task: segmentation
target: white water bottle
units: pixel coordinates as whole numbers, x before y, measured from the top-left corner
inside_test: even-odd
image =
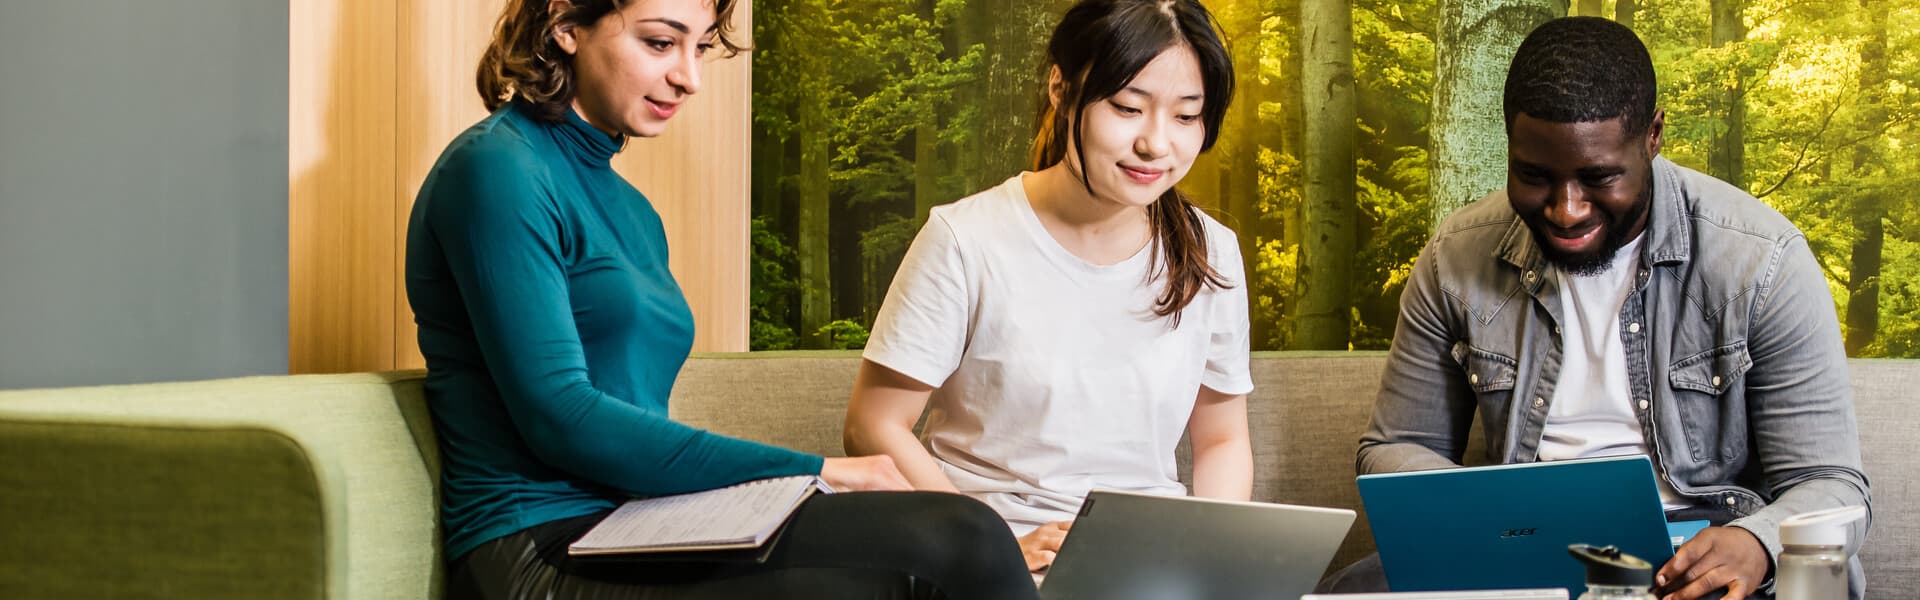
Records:
[[[1849,596],[1848,566],[1850,557],[1847,550],[1850,527],[1853,522],[1865,517],[1866,509],[1858,505],[1795,515],[1781,521],[1780,536],[1783,549],[1777,560],[1776,600],[1846,600]]]

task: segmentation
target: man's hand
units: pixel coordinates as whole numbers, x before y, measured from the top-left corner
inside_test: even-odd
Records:
[[[1726,589],[1724,600],[1742,600],[1754,592],[1767,576],[1772,560],[1765,548],[1754,535],[1742,528],[1721,526],[1705,528],[1677,550],[1674,557],[1655,574],[1656,590],[1663,600],[1693,600],[1715,590]]]
[[[1019,538],[1018,543],[1024,559],[1031,572],[1038,572],[1049,567],[1054,560],[1071,526],[1071,521],[1057,521],[1046,524]]]
[[[824,461],[820,476],[834,491],[907,491],[913,489],[896,467],[892,459],[886,455],[857,457],[829,457]]]

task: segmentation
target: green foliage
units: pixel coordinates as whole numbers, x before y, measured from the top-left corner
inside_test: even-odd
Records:
[[[828,348],[841,350],[854,349],[863,349],[869,337],[869,330],[860,323],[840,318],[820,328],[819,332],[823,338],[828,339]]]
[[[819,329],[821,345],[858,348],[929,202],[954,200],[1010,177],[1024,161],[1039,86],[1038,50],[1067,0],[763,0],[755,5],[754,119],[761,136],[781,144],[807,136],[827,136],[831,234],[824,248],[832,265],[835,321]],[[1729,135],[1734,102],[1744,103],[1744,168],[1737,179],[1801,228],[1827,276],[1841,318],[1852,298],[1863,219],[1882,222],[1877,328],[1860,355],[1920,357],[1920,194],[1920,84],[1920,5],[1886,0],[1745,0],[1746,38],[1715,47],[1709,32],[1713,0],[1639,0],[1634,27],[1653,54],[1666,121],[1664,156],[1706,172],[1715,141]],[[1181,182],[1182,189],[1240,233],[1258,350],[1287,347],[1299,284],[1299,247],[1314,225],[1302,221],[1301,104],[1298,0],[1220,0],[1207,3],[1219,18],[1238,69],[1237,94],[1217,144]],[[1401,289],[1432,227],[1430,117],[1434,80],[1436,0],[1354,0],[1353,61],[1361,142],[1355,166],[1360,260],[1342,277],[1353,298],[1352,347],[1383,348],[1391,341]],[[770,217],[754,221],[753,348],[799,346],[797,265],[815,258],[797,256],[792,243],[797,210],[779,190],[755,190],[756,210]],[[795,188],[800,160],[781,161],[779,177],[755,178],[757,184]],[[1874,69],[1867,62],[1875,36],[1885,36],[1884,62]]]
[[[766,0],[755,5],[754,119],[763,136],[783,142],[800,137],[826,138],[827,160],[826,177],[831,235],[818,254],[782,259],[787,272],[799,272],[797,265],[831,263],[835,315],[857,325],[870,321],[914,229],[916,195],[954,200],[969,191],[961,188],[965,178],[949,160],[975,141],[971,133],[983,118],[978,107],[958,101],[960,91],[977,86],[985,75],[985,45],[956,43],[960,17],[970,8],[967,0]],[[799,344],[797,337],[781,333],[799,329],[798,293],[789,298],[785,289],[769,299],[783,308],[754,313],[768,344]],[[758,210],[780,214],[782,222],[766,224],[771,230],[794,231],[797,209],[779,190],[755,190],[756,198],[769,199]],[[780,177],[755,179],[755,185],[782,185],[801,178],[799,159],[783,161]],[[929,134],[936,140],[933,156],[916,155],[916,137]],[[932,190],[916,190],[916,174],[934,169]],[[843,327],[832,337],[815,342],[845,344]],[[756,289],[755,307],[763,303]]]
[[[1293,330],[1285,316],[1290,314],[1293,292],[1297,287],[1298,265],[1298,244],[1289,245],[1279,240],[1262,239],[1258,241],[1257,250],[1248,262],[1248,276],[1251,282],[1249,311],[1251,319],[1282,324],[1272,329],[1268,339],[1253,341],[1258,348],[1285,348],[1291,343]]]
[[[1920,276],[1912,264],[1920,230],[1903,224],[1899,216],[1919,209],[1911,194],[1920,162],[1909,149],[1920,137],[1914,126],[1920,106],[1920,51],[1913,27],[1920,24],[1920,11],[1908,3],[1843,1],[1749,0],[1745,16],[1748,38],[1715,49],[1707,41],[1707,0],[1660,0],[1642,12],[1656,16],[1641,32],[1652,50],[1661,80],[1661,98],[1668,115],[1665,155],[1681,164],[1706,171],[1710,143],[1726,134],[1733,87],[1737,84],[1746,107],[1744,179],[1749,190],[1794,222],[1803,232],[1827,276],[1844,329],[1853,327],[1845,319],[1847,304],[1854,300],[1849,285],[1862,235],[1855,220],[1878,210],[1886,232],[1881,263],[1878,328],[1873,343],[1857,351],[1862,356],[1920,357],[1915,335],[1920,318],[1913,285]],[[1876,36],[1885,36],[1885,67],[1870,68],[1865,52]]]
[[[765,218],[754,218],[751,222],[750,321],[749,336],[749,350],[777,350],[794,348],[798,341],[792,327],[786,324],[790,308],[797,294],[799,284],[787,274],[793,269],[795,251],[783,242],[779,236],[771,231]]]
[[[860,246],[862,254],[868,261],[876,261],[895,265],[904,254],[916,232],[911,220],[904,217],[893,216],[861,234]]]

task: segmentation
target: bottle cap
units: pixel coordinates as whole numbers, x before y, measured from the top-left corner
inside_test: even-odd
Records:
[[[1858,506],[1849,506],[1794,515],[1783,520],[1780,526],[1781,544],[1786,545],[1811,546],[1844,546],[1848,543],[1850,524],[1866,516],[1866,508]]]
[[[1573,544],[1568,547],[1568,552],[1586,566],[1586,582],[1590,585],[1600,585],[1649,589],[1653,584],[1653,566],[1642,559],[1623,553],[1615,546],[1596,547],[1584,544]]]

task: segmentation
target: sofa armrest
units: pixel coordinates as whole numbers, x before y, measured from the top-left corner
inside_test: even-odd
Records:
[[[293,436],[261,425],[154,421],[139,419],[56,419],[0,415],[0,503],[8,525],[0,528],[0,598],[345,598],[343,570],[328,567],[345,563],[345,498],[336,468],[317,461]]]

